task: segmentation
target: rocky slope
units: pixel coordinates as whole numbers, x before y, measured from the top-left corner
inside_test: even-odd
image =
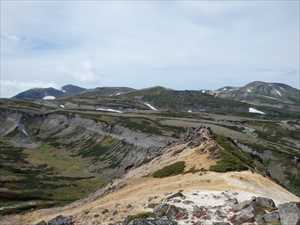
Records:
[[[121,176],[130,168],[136,167],[161,154],[163,147],[176,140],[177,130],[166,127],[160,127],[150,120],[140,119],[126,119],[100,115],[92,116],[53,111],[43,112],[37,109],[19,109],[1,108],[0,113],[0,120],[1,124],[0,133],[0,160],[1,164],[0,177],[0,198],[4,203],[4,207],[0,209],[0,213],[8,213],[33,207],[44,207],[48,205],[63,204],[81,198],[94,191],[113,179]]]
[[[17,216],[3,218],[0,224],[50,224],[54,225],[63,224],[71,225],[96,224],[189,224],[271,224],[296,225],[299,220],[297,213],[299,209],[297,204],[288,202],[299,201],[299,198],[284,189],[270,179],[249,171],[221,173],[209,172],[208,169],[219,161],[221,156],[219,154],[222,148],[213,139],[209,130],[205,128],[201,128],[185,139],[166,148],[163,154],[137,168],[131,170],[120,179],[115,181],[84,200],[76,202],[63,208],[57,208],[37,211]],[[183,162],[185,166],[179,170],[173,168],[172,173],[168,173],[170,166],[176,163]]]

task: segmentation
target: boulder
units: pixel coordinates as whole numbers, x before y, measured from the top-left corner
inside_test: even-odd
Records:
[[[260,215],[256,216],[255,220],[258,225],[264,225],[268,224],[273,225],[281,225],[279,213],[278,211],[272,211],[272,212],[264,214],[265,215]]]
[[[285,203],[278,206],[280,219],[282,225],[300,225],[300,202],[288,202],[290,203]]]
[[[254,222],[255,220],[255,210],[253,206],[251,205],[250,205],[240,210],[242,211],[237,212],[237,214],[231,218],[231,222],[235,225],[240,225],[244,223],[250,222]]]
[[[260,197],[254,197],[250,200],[244,201],[238,204],[233,205],[232,208],[235,212],[241,211],[241,210],[250,206],[254,208],[255,210],[255,214],[264,214],[269,211],[275,210],[276,208],[276,206],[273,200],[268,198]]]
[[[253,200],[255,201],[255,206],[266,210],[272,210],[276,209],[276,206],[273,200],[268,198],[262,197],[257,197]]]
[[[131,221],[128,225],[177,225],[177,222],[170,220],[166,218],[161,218],[157,219],[135,219]]]
[[[188,217],[188,212],[186,209],[174,206],[174,205],[167,204],[164,204],[160,205],[153,210],[153,212],[156,216],[160,218],[161,217],[165,216],[169,219],[174,219],[178,220],[187,219]]]
[[[58,216],[53,219],[49,221],[48,221],[47,225],[74,225],[74,223],[71,218],[72,217],[65,217],[61,215]]]

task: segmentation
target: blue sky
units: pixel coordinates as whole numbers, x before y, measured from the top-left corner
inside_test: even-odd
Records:
[[[178,89],[214,89],[227,85],[240,86],[255,80],[285,83],[297,87],[299,78],[300,45],[299,32],[299,1],[273,1],[269,0],[263,1],[154,1],[54,1],[37,0],[31,1],[1,0],[1,66],[2,96],[8,97],[26,89],[34,87],[58,87],[71,83],[86,87],[105,86],[128,86],[139,88],[160,85]]]

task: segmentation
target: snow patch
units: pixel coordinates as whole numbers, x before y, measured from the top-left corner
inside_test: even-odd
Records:
[[[151,109],[151,110],[158,111],[158,109],[148,103],[143,103]]]
[[[188,113],[192,113],[192,110],[188,110]]]
[[[96,108],[96,111],[103,111],[110,112],[121,113],[123,112],[118,110],[106,108]]]
[[[55,100],[57,98],[54,96],[47,96],[43,97],[43,100]]]
[[[66,90],[62,89],[61,91],[64,93],[66,93]]]
[[[253,91],[251,89],[247,89],[248,94],[249,93]]]
[[[285,88],[281,87],[278,87],[282,90],[285,91]]]
[[[25,129],[23,127],[22,131],[26,136],[30,136],[29,135]]]
[[[114,95],[117,96],[121,95],[121,93],[119,92]]]
[[[280,96],[282,96],[281,92],[276,89],[275,88],[276,93]]]
[[[264,116],[265,113],[254,108],[250,107],[249,110],[250,114],[251,113],[263,114]]]
[[[64,105],[60,105],[60,108],[65,108],[65,106]]]

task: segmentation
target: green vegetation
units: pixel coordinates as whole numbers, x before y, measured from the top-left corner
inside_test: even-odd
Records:
[[[105,136],[102,140],[101,142],[95,144],[88,147],[84,150],[78,154],[85,158],[86,157],[95,157],[93,158],[105,157],[113,147],[114,146],[119,143],[119,140],[112,138],[114,137],[109,136]]]
[[[290,174],[288,171],[287,176],[289,181],[290,182],[286,185],[289,190],[294,193],[298,196],[300,196],[300,175],[299,171],[298,174]]]
[[[159,135],[162,135],[162,132],[158,124],[154,123],[153,121],[141,118],[123,118],[120,120],[120,124],[123,126],[133,130],[141,131],[147,133]]]
[[[102,178],[93,173],[88,171],[91,162],[83,159],[78,156],[70,155],[73,154],[65,149],[59,149],[48,144],[44,144],[35,149],[25,149],[12,146],[6,139],[0,139],[0,190],[0,206],[5,206],[5,210],[1,211],[0,214],[12,213],[30,209],[60,205],[64,205],[68,203],[82,198],[101,187],[105,184]],[[36,204],[30,204],[33,200]]]
[[[220,160],[217,161],[217,164],[210,167],[210,170],[217,172],[238,171],[247,170],[249,166],[248,167],[249,163],[251,165],[252,161],[253,161],[251,157],[245,153],[238,150],[238,148],[231,143],[230,140],[222,136],[217,136],[217,140],[218,144],[222,147],[221,153]]]
[[[183,161],[178,161],[161,169],[156,171],[153,173],[153,177],[157,178],[161,178],[166,177],[178,175],[183,173],[185,168],[185,162]]]
[[[249,107],[248,104],[226,99],[216,98],[208,94],[203,93],[199,91],[191,91],[187,90],[183,91],[179,91],[168,89],[161,87],[156,87],[133,92],[122,96],[122,98],[131,98],[142,97],[143,101],[149,102],[155,106],[167,110],[181,112],[186,112],[191,109],[197,109],[197,111],[206,111],[224,113],[229,112],[234,113],[243,112],[247,112]]]

